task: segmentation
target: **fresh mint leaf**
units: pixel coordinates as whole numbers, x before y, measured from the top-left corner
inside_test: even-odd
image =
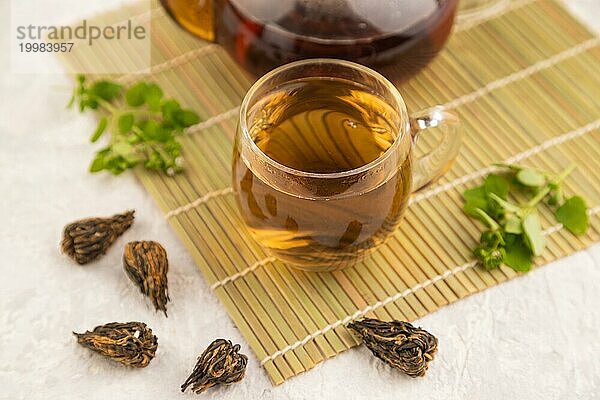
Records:
[[[198,114],[190,110],[180,110],[175,113],[175,121],[180,125],[185,128],[197,124],[200,120]]]
[[[161,124],[156,131],[153,138],[155,140],[159,142],[166,142],[172,139],[173,135],[173,129],[170,125]]]
[[[161,100],[163,96],[163,91],[159,86],[154,83],[150,83],[146,85],[143,93],[144,97],[144,101],[148,106],[151,111],[159,111],[161,108]]]
[[[507,242],[505,248],[504,263],[517,272],[526,272],[530,270],[532,266],[532,258],[533,256],[530,249],[524,242],[521,236],[513,235],[515,237],[510,240],[507,237]]]
[[[96,82],[90,87],[89,91],[91,95],[98,97],[103,100],[109,102],[115,99],[121,94],[122,86],[116,83],[105,80],[101,80]]]
[[[161,110],[163,117],[163,119],[167,122],[175,124],[175,113],[181,109],[180,104],[176,100],[170,99],[163,101],[161,106]]]
[[[476,209],[487,210],[488,201],[485,189],[482,185],[471,189],[466,190],[463,194],[465,201],[463,208],[464,212],[471,216],[480,220],[480,216]]]
[[[80,112],[81,112],[85,111],[86,107],[94,110],[98,109],[99,103],[98,105],[98,101],[94,98],[84,97],[80,102],[79,106]]]
[[[585,201],[579,196],[574,196],[563,203],[562,183],[576,167],[572,165],[557,174],[546,173],[527,167],[511,164],[496,164],[496,166],[508,169],[501,178],[507,177],[512,180],[508,185],[494,174],[489,175],[482,186],[473,188],[464,192],[465,203],[464,209],[467,214],[482,221],[488,229],[481,234],[479,245],[474,250],[474,254],[482,267],[489,270],[497,267],[501,262],[519,272],[529,271],[532,267],[534,257],[541,254],[545,247],[546,242],[537,209],[543,205],[545,200],[550,205],[562,204],[555,212],[557,220],[575,234],[583,234],[588,228],[589,223]],[[519,194],[519,198],[526,197],[522,202],[517,203],[509,199],[513,188]]]
[[[99,153],[98,152],[90,165],[89,170],[89,171],[93,173],[98,172],[104,169],[105,165],[104,153],[100,152]]]
[[[507,199],[508,194],[510,186],[509,182],[501,175],[493,174],[489,174],[484,181],[484,185],[485,191],[487,195],[494,194],[503,199]]]
[[[574,234],[577,235],[582,235],[587,232],[589,225],[589,220],[587,212],[587,206],[585,200],[580,196],[574,196],[569,198],[556,210],[555,215],[557,221]]]
[[[140,127],[143,132],[145,137],[150,140],[156,140],[159,135],[158,131],[160,130],[160,126],[158,122],[154,120],[148,120],[141,124]]]
[[[116,175],[140,163],[145,164],[147,168],[159,170],[171,175],[182,170],[181,145],[176,139],[185,127],[199,123],[198,115],[191,110],[184,110],[176,100],[165,98],[162,90],[156,83],[146,82],[139,82],[125,90],[118,83],[106,80],[87,83],[85,76],[79,76],[70,103],[72,105],[78,104],[80,110],[93,109],[102,110],[103,115],[96,130],[92,136],[93,141],[98,140],[104,132],[112,130],[110,146],[97,153],[89,168],[94,172],[106,170]],[[116,101],[124,94],[125,104]]]
[[[541,223],[537,212],[533,211],[526,215],[523,219],[522,224],[523,234],[530,249],[533,255],[537,256],[541,254],[545,246],[545,239],[542,233],[541,227]]]
[[[143,105],[145,101],[145,94],[147,87],[147,83],[143,82],[139,82],[128,89],[125,96],[127,104],[132,107],[139,107]]]
[[[119,116],[118,121],[118,129],[120,134],[125,134],[129,132],[130,132],[133,127],[135,120],[134,115],[131,113],[124,113]]]
[[[93,143],[97,141],[103,134],[105,131],[108,124],[108,118],[106,117],[101,117],[97,126],[97,127],[89,140]]]
[[[518,171],[516,175],[518,182],[528,187],[533,187],[535,188],[543,186],[546,182],[545,176],[532,169],[525,168]]]

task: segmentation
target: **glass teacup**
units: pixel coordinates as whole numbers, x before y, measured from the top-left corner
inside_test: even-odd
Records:
[[[287,64],[272,71],[257,81],[249,91],[242,103],[233,157],[233,185],[242,217],[254,238],[276,257],[298,268],[311,271],[336,270],[356,263],[380,246],[398,226],[411,193],[434,181],[447,170],[458,153],[460,142],[457,117],[439,108],[432,108],[409,116],[404,102],[396,87],[380,74],[364,66],[350,62],[330,59],[310,59]],[[442,138],[436,147],[420,158],[413,157],[416,140],[422,131],[438,130]]]

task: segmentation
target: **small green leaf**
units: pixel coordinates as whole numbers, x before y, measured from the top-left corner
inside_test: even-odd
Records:
[[[126,158],[130,156],[133,152],[134,148],[128,142],[124,141],[120,141],[112,145],[112,152],[116,155]]]
[[[148,120],[141,124],[140,127],[144,134],[144,136],[148,139],[155,140],[158,135],[158,130],[160,129],[160,125],[154,120]]]
[[[84,98],[80,100],[79,108],[82,113],[86,108],[94,109],[94,110],[98,108],[98,101],[92,98]]]
[[[531,169],[522,169],[518,171],[516,175],[516,179],[522,184],[529,187],[539,187],[545,184],[546,180],[544,176],[536,171]]]
[[[188,127],[197,124],[200,120],[198,114],[190,110],[181,110],[174,113],[175,120],[177,124],[183,127]]]
[[[503,199],[507,198],[510,186],[508,181],[502,176],[495,174],[491,174],[486,177],[484,182],[484,186],[485,190],[488,195],[494,194]]]
[[[469,215],[475,218],[480,218],[480,216],[476,210],[479,209],[486,210],[487,208],[488,202],[485,189],[482,185],[481,186],[466,190],[463,194],[465,201],[463,208],[464,212]]]
[[[540,219],[536,211],[532,211],[523,218],[522,227],[524,236],[529,247],[534,255],[537,256],[541,254],[545,246],[545,239],[542,233]]]
[[[170,128],[160,125],[154,134],[153,139],[160,142],[166,142],[172,139],[172,128]]]
[[[564,225],[564,227],[576,235],[581,235],[585,234],[589,226],[589,221],[587,213],[587,206],[584,199],[580,196],[573,196],[568,199],[556,210],[555,214],[557,221]]]
[[[97,153],[89,168],[89,171],[93,173],[98,172],[104,169],[105,167],[105,162],[104,155],[102,152],[98,152],[100,153]]]
[[[515,234],[521,234],[522,232],[522,225],[521,227],[522,222],[520,218],[515,215],[511,215],[506,221],[504,230],[508,233]]]
[[[91,86],[89,90],[91,94],[109,102],[118,97],[121,93],[122,86],[116,83],[109,81],[101,80],[96,82]]]
[[[179,104],[176,100],[170,99],[165,101],[164,101],[162,105],[161,106],[161,111],[163,115],[163,119],[167,122],[171,123],[175,123],[175,118],[174,114],[178,111],[182,109],[181,108]]]
[[[118,122],[119,133],[124,134],[130,132],[133,126],[135,119],[133,114],[131,113],[126,113],[124,114],[123,114],[119,117]]]
[[[525,244],[520,236],[515,236],[514,240],[508,240],[505,249],[504,263],[515,271],[522,272],[526,272],[530,270],[532,266],[532,253],[528,246]]]
[[[159,111],[161,108],[161,100],[163,96],[163,92],[161,88],[157,85],[153,83],[148,83],[144,91],[144,101],[148,106],[151,111]]]
[[[102,117],[99,122],[97,127],[90,139],[92,143],[96,142],[102,135],[105,131],[108,123],[108,121],[107,117]]]
[[[138,107],[144,104],[145,98],[145,92],[148,85],[144,82],[139,82],[128,89],[125,96],[127,104],[132,107]]]

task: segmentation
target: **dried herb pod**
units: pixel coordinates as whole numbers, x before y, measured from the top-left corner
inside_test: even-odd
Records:
[[[124,269],[127,275],[139,288],[142,293],[150,298],[156,310],[162,310],[167,317],[166,304],[170,299],[168,295],[168,283],[167,279],[168,265],[167,254],[165,250],[158,242],[150,241],[135,241],[128,243],[125,247],[123,257],[123,263]]]
[[[144,323],[138,322],[119,323],[115,322],[95,327],[92,331],[79,334],[74,332],[79,344],[102,355],[129,366],[141,368],[146,367],[154,357],[158,345],[157,338],[148,327]]]
[[[211,387],[222,384],[229,384],[237,382],[243,379],[247,363],[247,356],[239,353],[240,348],[240,344],[232,345],[231,341],[223,339],[217,339],[211,343],[207,349],[199,357],[192,373],[182,385],[181,390],[183,393],[191,384],[192,390],[196,393],[200,393]]]
[[[61,250],[72,258],[78,263],[83,265],[92,261],[104,254],[112,243],[132,225],[134,218],[134,211],[132,210],[122,214],[118,214],[108,218],[89,218],[76,221],[69,224],[64,228],[63,237],[61,244]]]
[[[393,367],[397,368],[406,374],[412,377],[424,376],[430,362],[436,354],[438,342],[436,338],[427,331],[415,327],[408,322],[396,321],[385,322],[375,319],[366,318],[362,320],[348,324],[349,328],[357,332],[362,338],[364,343],[371,351],[377,357]]]

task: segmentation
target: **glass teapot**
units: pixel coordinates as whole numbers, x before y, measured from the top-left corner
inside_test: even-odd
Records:
[[[454,20],[458,0],[160,0],[164,7],[181,26],[200,38],[218,43],[246,70],[257,77],[278,66],[299,59],[321,57],[345,59],[367,65],[378,70],[392,80],[399,81],[406,79],[423,67],[440,51],[449,36]]]

